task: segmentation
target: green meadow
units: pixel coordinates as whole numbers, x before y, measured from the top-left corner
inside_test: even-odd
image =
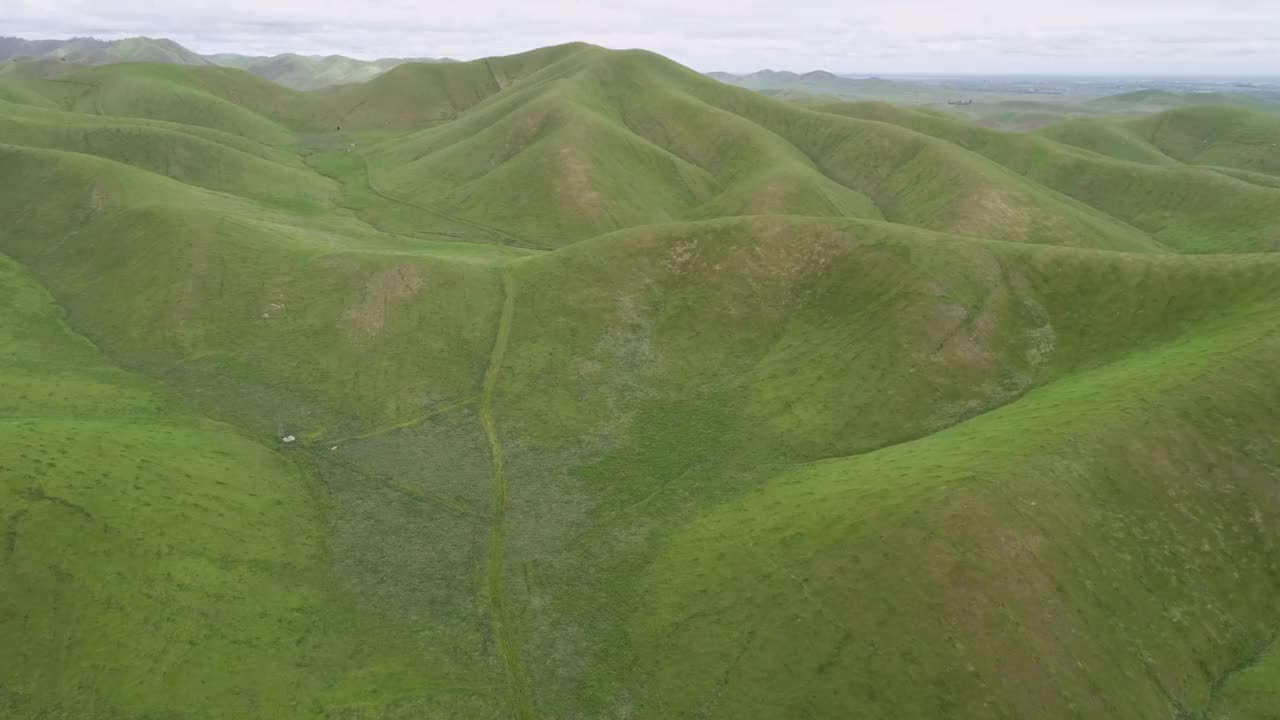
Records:
[[[651,53],[572,44],[463,63],[402,64],[367,82],[306,94],[230,67],[130,63],[0,77],[0,716],[16,720],[475,719],[1090,718],[1264,720],[1280,710],[1280,118],[1242,105],[1190,105],[1141,116],[1081,117],[1028,132],[1001,131],[927,108],[825,99],[791,103],[716,81]]]

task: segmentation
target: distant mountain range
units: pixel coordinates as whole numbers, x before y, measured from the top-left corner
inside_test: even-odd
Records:
[[[803,73],[766,69],[746,74],[736,74],[724,72],[706,73],[711,77],[725,83],[760,91],[791,91],[847,97],[874,97],[878,99],[888,88],[899,92],[924,91],[923,86],[913,82],[889,80],[876,77],[862,78],[843,77],[822,69]]]
[[[706,74],[715,79],[733,84],[756,84],[765,87],[772,87],[778,84],[789,84],[809,82],[823,82],[840,80],[839,76],[827,71],[821,70],[810,71],[802,74],[789,71],[777,71],[769,69],[765,69],[744,75],[725,72],[711,72]]]
[[[148,62],[200,66],[214,65],[238,68],[285,86],[300,90],[315,90],[340,85],[367,81],[399,65],[409,62],[455,62],[448,58],[387,58],[369,61],[337,55],[321,56],[306,56],[289,53],[270,56],[254,56],[231,54],[200,55],[171,40],[140,37],[109,41],[92,38],[76,38],[61,40],[29,40],[13,37],[0,37],[0,62],[11,61],[37,62],[40,71],[27,74],[49,75],[58,70],[49,60],[82,65],[99,65],[128,62]]]
[[[1040,78],[985,76],[854,77],[821,70],[802,73],[767,69],[745,74],[711,72],[706,75],[727,84],[749,89],[780,99],[818,107],[835,102],[870,101],[922,106],[962,116],[987,127],[1015,130],[1028,130],[1072,119],[1118,115],[1139,116],[1173,109],[1208,104],[1232,106],[1274,113],[1280,100],[1280,89],[1269,85],[1244,85],[1212,79],[1122,79]]]

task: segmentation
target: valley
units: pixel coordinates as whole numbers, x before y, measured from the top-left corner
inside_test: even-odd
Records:
[[[314,93],[290,89],[236,68],[150,63],[97,64],[54,75],[0,73],[0,382],[0,648],[0,718],[833,718],[1273,718],[1280,706],[1274,675],[1280,604],[1280,117],[1256,108],[1208,104],[1076,119],[1016,133],[932,108],[828,98],[789,102],[717,81],[653,53],[576,43],[466,62],[400,64],[367,81]]]

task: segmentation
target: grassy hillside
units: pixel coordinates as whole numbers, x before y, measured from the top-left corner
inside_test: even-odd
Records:
[[[0,73],[17,64],[30,72],[40,67],[46,74],[63,73],[76,66],[124,63],[156,63],[199,66],[215,65],[240,69],[277,84],[297,90],[308,91],[367,81],[405,62],[454,62],[448,58],[386,59],[368,61],[337,55],[323,56],[304,56],[288,53],[271,56],[250,56],[226,53],[202,56],[170,40],[139,37],[108,41],[86,38],[74,38],[67,40],[27,40],[11,37],[0,37]]]
[[[1278,692],[1280,685],[1280,650],[1274,643],[1264,648],[1233,674],[1223,686],[1215,692],[1213,707],[1208,717],[1226,720],[1232,718],[1266,718],[1275,717],[1280,704]]]
[[[113,367],[93,345],[66,327],[61,310],[31,276],[7,258],[0,258],[0,293],[7,311],[0,323],[5,398],[0,404],[0,490],[4,508],[0,592],[0,717],[135,717],[187,715],[199,707],[202,717],[299,716],[352,703],[408,718],[430,695],[433,707],[480,708],[486,701],[459,691],[446,662],[432,662],[403,639],[394,637],[337,591],[322,524],[324,502],[303,464],[226,425],[202,418],[164,386]],[[157,678],[163,678],[164,693],[155,692]]]
[[[1148,250],[1158,246],[1137,230],[1063,199],[973,154],[917,133],[878,124],[825,117],[706,79],[659,57],[639,52],[612,53],[591,47],[571,47],[544,68],[482,102],[458,120],[382,143],[370,155],[370,182],[390,196],[481,224],[537,245],[552,246],[640,223],[760,212],[882,218],[933,229],[1011,239]],[[432,67],[432,73],[469,72],[468,64]]]
[[[0,80],[0,184],[20,190],[0,194],[0,380],[15,390],[0,402],[0,717],[579,718],[1269,718],[1279,710],[1270,687],[1280,594],[1280,369],[1280,189],[1270,186],[1269,120],[1245,112],[1186,109],[1140,121],[1086,121],[1031,134],[996,132],[934,112],[864,102],[802,107],[714,81],[652,54],[574,44],[468,63],[402,65],[367,83],[322,94],[294,93],[235,69],[136,64]]]
[[[1232,667],[1213,639],[1239,632],[1251,649],[1274,611],[1263,588],[1242,598],[1214,595],[1217,583],[1185,568],[1212,565],[1212,551],[1163,564],[1142,579],[1106,585],[1092,562],[1108,563],[1117,580],[1137,571],[1095,541],[1127,523],[1109,514],[1126,512],[1150,526],[1134,553],[1200,553],[1201,536],[1162,526],[1178,512],[1155,504],[1171,478],[1137,447],[1163,448],[1169,437],[1115,446],[1106,470],[1089,469],[1109,419],[1123,427],[1167,425],[1152,400],[1226,362],[1217,382],[1244,382],[1254,428],[1274,423],[1275,398],[1266,391],[1276,295],[1275,273],[1245,262],[1172,261],[964,243],[874,224],[834,225],[777,218],[626,233],[572,247],[563,261],[546,255],[513,268],[518,294],[498,408],[509,408],[506,475],[520,562],[533,579],[520,583],[529,625],[550,635],[588,637],[577,649],[530,640],[524,659],[533,688],[551,686],[574,699],[543,711],[560,717],[585,700],[562,679],[565,666],[588,668],[613,702],[639,666],[647,678],[630,697],[642,717],[932,716],[986,716],[1067,715],[1073,703],[1133,703],[1131,717],[1164,717],[1171,698],[1192,707],[1204,704],[1215,675]],[[1256,577],[1272,577],[1271,556],[1250,554],[1263,539],[1251,508],[1272,514],[1275,447],[1262,433],[1223,441],[1252,486],[1234,487],[1204,510],[1206,529],[1228,523],[1235,539],[1217,549],[1257,561]],[[1005,499],[1021,496],[1064,525],[1036,528],[1046,552],[1080,533],[1081,552],[1041,566],[1033,554],[1007,567],[1034,509]],[[1166,586],[1199,635],[1180,636],[1168,617],[1147,640],[1108,624],[1121,607],[1134,628],[1150,623],[1149,587]],[[1094,593],[1074,631],[1082,644],[1056,650],[1069,636],[1049,637],[1047,648],[1022,634],[1047,603],[1072,613]],[[1038,658],[1041,688],[1007,672],[1028,655]],[[1131,509],[1099,494],[1105,477]],[[1005,624],[990,604],[1029,616]],[[1151,655],[1156,679],[1146,676],[1138,645]],[[1270,459],[1229,450],[1239,440]],[[1122,299],[1119,288],[1145,288],[1141,298]],[[1036,479],[1048,453],[1055,473]],[[1098,671],[1076,677],[1078,661]],[[555,481],[565,463],[579,468]],[[1011,439],[1026,430],[1028,446]]]
[[[0,102],[0,127],[7,141],[27,146],[60,149],[95,155],[125,163],[193,185],[270,202],[280,202],[296,209],[313,208],[337,198],[334,185],[308,171],[297,157],[248,140],[239,135],[176,123],[98,116],[36,108]]]
[[[338,55],[320,56],[304,56],[288,53],[268,57],[225,54],[206,56],[214,64],[241,69],[278,84],[297,90],[310,91],[369,81],[395,67],[410,62],[454,62],[448,59],[431,59],[427,58],[409,59],[390,58],[368,61]]]
[[[1262,175],[1276,176],[1280,171],[1280,124],[1274,116],[1238,108],[1206,106],[1174,110],[1137,120],[1119,121],[1085,121],[1047,128],[1041,133],[1057,140],[1105,154],[1158,164],[1182,163],[1244,172],[1251,176]]]
[[[74,38],[67,40],[39,40],[33,41],[10,37],[0,38],[0,61],[23,57],[30,58],[44,58],[81,64],[95,65],[115,63],[145,62],[190,65],[211,65],[208,60],[170,40],[136,37],[113,41],[104,41],[91,38]]]
[[[904,126],[947,140],[986,157],[1019,174],[1035,180],[1146,233],[1153,240],[1176,251],[1212,252],[1230,249],[1270,251],[1276,249],[1278,227],[1261,219],[1274,216],[1280,199],[1275,187],[1248,181],[1212,168],[1189,167],[1162,153],[1158,147],[1138,142],[1136,133],[1100,123],[1091,128],[1075,122],[1041,133],[1055,140],[1075,141],[1077,145],[1058,144],[1039,135],[1001,132],[978,127],[949,118],[882,104],[836,104],[822,107],[825,112],[877,120]],[[1236,149],[1235,154],[1225,148],[1216,159],[1246,171],[1244,144],[1228,140],[1236,131],[1232,123],[1222,122],[1222,146]],[[1149,126],[1178,125],[1182,110],[1139,121]],[[1259,127],[1280,132],[1280,119],[1255,115]],[[1208,115],[1234,117],[1234,110],[1208,108]],[[1094,153],[1078,153],[1074,147],[1086,147]]]

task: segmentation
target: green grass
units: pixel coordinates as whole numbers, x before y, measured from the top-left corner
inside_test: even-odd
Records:
[[[167,39],[136,37],[112,41],[83,38],[64,40],[25,41],[18,38],[0,38],[0,62],[0,76],[12,71],[36,77],[65,74],[86,66],[125,63],[148,63],[196,66],[220,66],[237,68],[277,84],[297,90],[312,91],[368,81],[392,68],[410,61],[403,59],[362,60],[336,55],[321,57],[286,53],[267,57],[230,54],[199,55]],[[432,62],[453,62],[447,59],[422,60]]]
[[[658,670],[649,701],[675,717],[692,714],[714,697],[713,716],[1027,716],[1057,705],[1082,716],[1156,717],[1167,711],[1169,695],[1193,707],[1206,703],[1208,687],[1227,667],[1213,639],[1260,624],[1251,613],[1269,607],[1270,591],[1218,593],[1238,571],[1265,576],[1274,569],[1272,558],[1254,555],[1260,528],[1252,510],[1265,501],[1274,477],[1252,465],[1259,460],[1225,443],[1204,443],[1179,451],[1176,439],[1266,386],[1275,329],[1264,317],[1274,316],[1274,302],[1247,311],[1248,323],[1215,319],[1190,340],[1158,345],[1097,369],[1072,374],[953,428],[876,450],[783,468],[744,497],[690,523],[646,573],[640,596],[662,599],[637,615],[635,634],[652,639],[639,655]],[[1229,376],[1238,387],[1185,407],[1179,391],[1221,383]],[[1277,448],[1265,431],[1249,435],[1256,451],[1274,463]],[[1269,425],[1275,401],[1258,408],[1252,427]],[[929,687],[929,693],[892,692],[906,685]],[[1229,493],[1207,477],[1237,486]],[[1180,509],[1195,506],[1196,517],[1180,516]],[[1023,657],[1035,657],[1036,667],[1019,666]]]
[[[1084,120],[1034,133],[998,132],[932,111],[866,103],[790,104],[719,83],[651,54],[574,44],[468,63],[401,66],[365,84],[307,96],[232,69],[142,65],[101,66],[52,78],[0,78],[0,186],[0,317],[0,717],[373,718],[1274,717],[1269,646],[1280,626],[1279,501],[1280,201],[1268,144],[1280,123],[1242,110],[1181,109],[1137,120]]]
[[[1181,163],[1242,171],[1251,175],[1275,175],[1280,169],[1280,126],[1272,115],[1240,108],[1221,106],[1205,106],[1184,108],[1134,120],[1093,120],[1070,123],[1045,129],[1042,134],[1064,142],[1115,157],[1156,164]]]
[[[309,91],[319,90],[371,80],[405,61],[401,60],[366,61],[337,55],[319,57],[286,53],[269,57],[259,57],[223,54],[211,56],[207,59],[219,65],[239,68],[273,82],[296,90]]]
[[[90,342],[70,331],[49,295],[12,261],[0,257],[2,379],[6,392],[0,407],[0,493],[4,506],[0,606],[0,714],[9,717],[131,717],[185,715],[199,707],[203,717],[342,715],[337,709],[352,703],[380,708],[395,717],[397,706],[422,706],[422,697],[460,682],[440,663],[433,670],[417,648],[389,634],[336,590],[323,531],[323,502],[304,464],[226,425],[205,420],[163,386],[112,366]]]
[[[593,653],[583,658],[531,643],[541,653],[526,656],[534,687],[552,687],[574,699],[545,713],[568,713],[589,697],[557,681],[566,662],[589,668],[602,703],[639,667],[654,675],[632,700],[643,717],[728,717],[985,715],[975,676],[950,677],[958,659],[929,643],[963,643],[990,665],[977,676],[989,682],[1008,674],[1000,663],[1034,654],[1066,673],[1077,659],[1111,678],[1121,663],[1136,669],[1096,689],[1060,681],[1056,689],[1102,700],[1150,694],[1131,716],[1158,717],[1168,700],[1142,674],[1133,637],[1108,625],[1104,608],[1076,629],[1090,649],[1048,658],[1007,629],[994,641],[981,623],[964,620],[967,604],[937,604],[954,592],[1001,592],[1002,555],[966,536],[979,528],[996,534],[1021,532],[1022,514],[990,500],[1006,490],[1053,508],[1069,499],[1083,509],[1099,507],[1084,475],[1077,495],[1049,479],[1021,491],[999,481],[1033,477],[1047,455],[1051,467],[1087,465],[1096,447],[1060,425],[1072,418],[1084,430],[1101,421],[1162,425],[1151,402],[1202,370],[1235,358],[1234,346],[1274,337],[1276,278],[1256,275],[1252,262],[1205,262],[955,244],[878,225],[834,227],[777,219],[771,227],[742,222],[617,235],[574,248],[569,266],[548,256],[520,264],[522,298],[568,295],[549,307],[517,308],[504,385],[515,437],[534,434],[533,446],[507,460],[508,490],[527,509],[525,557],[534,578],[527,605],[544,609],[528,620],[552,633],[583,632]],[[1214,512],[1238,529],[1229,551],[1267,576],[1270,559],[1252,554],[1257,539],[1246,508],[1263,501],[1273,474],[1237,455],[1252,495],[1227,494]],[[1212,640],[1186,640],[1152,662],[1188,677],[1225,667]],[[1156,497],[1135,484],[1152,458],[1130,459],[1121,443],[1107,470],[1141,513]],[[945,572],[898,580],[893,568],[919,566],[952,542],[955,562],[991,563],[977,574],[953,578]],[[1147,578],[1094,590],[1099,608],[1128,607],[1154,582],[1189,582],[1164,567]],[[991,695],[1006,716],[1067,712],[1035,692],[1016,690],[1019,677]],[[1246,385],[1237,401],[1265,387],[1271,343],[1248,354],[1252,376],[1225,368],[1217,381]],[[1105,513],[1083,525],[1041,530],[1047,544],[1076,533],[1104,564],[1108,547],[1088,544],[1110,526]],[[1018,572],[1043,572],[1059,583],[1086,583],[1093,566],[1071,558]],[[1004,601],[1019,612],[1061,602],[1065,614],[1090,591],[1062,600],[1048,581],[1042,593]],[[1267,592],[1257,588],[1226,622],[1264,625]],[[819,489],[848,494],[863,483],[899,513],[881,516],[858,498],[839,503]],[[1213,615],[1230,607],[1202,577],[1196,610]],[[1146,537],[1153,553],[1199,542],[1171,531]],[[949,634],[911,627],[945,609],[957,613]],[[984,477],[984,484],[930,500],[929,487]],[[1179,700],[1202,704],[1209,677],[1171,691]],[[778,565],[803,575],[808,563],[835,563],[812,571],[814,600]],[[820,464],[824,474],[803,482],[787,465],[854,455]],[[572,478],[543,487],[567,455],[582,465]],[[836,613],[859,640],[841,644],[824,613]],[[1252,442],[1274,462],[1276,447],[1264,431]],[[1118,288],[1147,287],[1138,306],[1129,305]],[[763,635],[739,661],[744,635],[757,625]],[[1269,427],[1275,397],[1268,407],[1245,426]],[[819,648],[844,669],[822,675]],[[942,707],[943,685],[970,698]],[[865,656],[868,646],[885,648],[880,662]],[[1160,435],[1149,452],[1163,450],[1171,439]],[[1138,397],[1116,410],[1126,388]],[[581,508],[563,508],[565,497],[580,498]],[[564,277],[592,277],[569,289]],[[854,351],[858,337],[881,339]],[[956,444],[933,450],[950,432]],[[542,529],[549,516],[565,529]],[[635,623],[618,630],[618,613]],[[1131,621],[1147,623],[1146,606]]]
[[[1274,643],[1262,648],[1249,664],[1233,672],[1222,686],[1215,690],[1211,711],[1205,716],[1216,719],[1227,720],[1232,718],[1250,720],[1271,720],[1280,716],[1280,650]]]
[[[1145,234],[1152,242],[1174,251],[1205,252],[1275,250],[1278,227],[1258,221],[1271,215],[1280,199],[1274,186],[1241,180],[1219,169],[1180,162],[1138,139],[1136,130],[1110,124],[1073,123],[1052,128],[1041,135],[1001,132],[926,113],[880,104],[842,104],[822,107],[823,111],[896,124],[954,143],[1073,199]],[[1222,130],[1222,146],[1236,148],[1234,154],[1224,151],[1213,158],[1224,166],[1235,162],[1240,171],[1250,172],[1243,148],[1261,146],[1261,142],[1229,141],[1237,132],[1233,124],[1223,121],[1219,126]],[[1178,125],[1183,110],[1142,120],[1148,126]],[[1236,110],[1209,108],[1193,112],[1213,117],[1236,118]],[[1260,126],[1280,132],[1280,121],[1261,115],[1249,117]],[[1076,147],[1088,149],[1089,153],[1077,152]]]

